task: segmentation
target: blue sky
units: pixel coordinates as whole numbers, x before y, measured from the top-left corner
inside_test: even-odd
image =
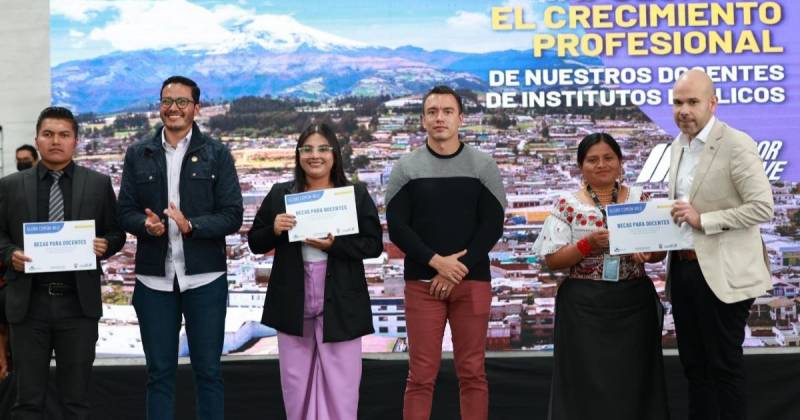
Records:
[[[312,0],[296,1],[216,0],[51,0],[51,65],[56,65],[69,60],[90,58],[112,52],[152,48],[164,48],[177,44],[212,49],[219,40],[231,38],[240,29],[236,25],[241,19],[256,16],[282,17],[289,26],[297,24],[347,40],[369,45],[392,47],[412,45],[430,50],[437,49],[472,52],[483,52],[510,49],[530,49],[531,32],[495,32],[491,30],[490,13],[492,6],[514,5],[523,6],[529,20],[536,20],[543,8],[560,1],[527,0],[453,1],[419,0],[389,1],[346,0],[333,2]]]

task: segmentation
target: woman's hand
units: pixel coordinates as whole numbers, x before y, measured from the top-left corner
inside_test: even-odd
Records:
[[[296,225],[296,220],[295,216],[287,213],[277,214],[274,220],[273,226],[273,230],[276,236],[280,236],[282,233],[291,229]]]
[[[335,238],[330,232],[327,237],[323,239],[313,238],[307,238],[304,242],[308,245],[323,251],[327,251],[332,245],[335,239]]]
[[[608,248],[609,242],[609,233],[607,229],[602,228],[594,231],[586,237],[591,246],[593,251],[597,251],[603,249]]]

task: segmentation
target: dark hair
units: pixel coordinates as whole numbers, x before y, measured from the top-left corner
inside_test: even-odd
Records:
[[[163,93],[164,88],[168,85],[174,83],[184,85],[191,88],[192,98],[197,106],[199,105],[200,99],[200,89],[195,81],[183,76],[171,76],[163,82],[160,92],[160,98]]]
[[[76,138],[78,137],[78,130],[79,128],[78,123],[73,114],[69,109],[62,107],[55,106],[53,107],[48,107],[41,111],[37,120],[36,127],[36,131],[37,137],[42,124],[45,119],[57,119],[70,121]]]
[[[610,134],[606,133],[593,133],[584,137],[578,146],[577,153],[578,166],[582,166],[588,152],[591,147],[599,143],[606,143],[616,155],[621,162],[623,157],[620,146]]]
[[[300,153],[299,148],[302,147],[309,137],[314,134],[318,134],[324,137],[332,148],[334,159],[333,165],[331,169],[331,179],[335,187],[347,186],[349,182],[344,172],[342,155],[340,145],[334,132],[327,124],[313,124],[308,127],[300,134],[295,152],[295,184],[298,191],[304,191],[306,187],[306,176],[300,164]]]
[[[27,151],[31,154],[34,161],[38,161],[39,157],[38,153],[35,147],[29,144],[23,144],[16,149],[15,154],[21,151]],[[37,132],[38,134],[38,129]]]
[[[433,88],[428,92],[424,96],[422,104],[423,106],[422,112],[424,115],[425,104],[429,96],[433,94],[445,94],[452,95],[456,100],[458,107],[459,114],[463,114],[463,105],[461,96],[456,93],[453,89],[448,86],[444,85],[438,85]]]

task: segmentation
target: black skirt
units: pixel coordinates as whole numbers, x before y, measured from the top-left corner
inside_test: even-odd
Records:
[[[652,282],[648,278],[619,282],[570,279],[565,280],[557,290],[556,308],[554,364],[548,419],[553,420],[593,420],[597,419],[630,420],[660,420],[669,418],[663,367],[661,340],[663,310]]]

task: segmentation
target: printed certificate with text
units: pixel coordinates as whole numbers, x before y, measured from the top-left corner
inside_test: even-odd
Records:
[[[673,222],[670,213],[674,200],[660,199],[645,202],[610,205],[606,207],[607,212],[609,236],[609,248],[612,255],[628,254],[640,252],[653,252],[686,249],[690,248],[678,225]]]
[[[354,190],[353,186],[342,187],[285,195],[286,212],[296,217],[296,226],[288,232],[290,242],[302,241],[308,238],[325,238],[329,233],[335,236],[354,234],[359,232]]]
[[[39,223],[27,223],[23,224],[24,244],[24,254],[33,260],[25,263],[25,273],[37,273],[69,271],[92,270],[96,268],[97,261],[94,252],[95,220],[81,220],[77,221],[43,222]]]

